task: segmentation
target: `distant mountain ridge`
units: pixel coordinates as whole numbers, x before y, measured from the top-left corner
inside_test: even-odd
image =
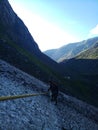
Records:
[[[93,37],[95,38],[91,38],[80,42],[75,43],[71,43],[61,47],[57,49],[49,50],[45,51],[44,53],[50,57],[54,60],[58,62],[62,62],[63,60],[73,58],[74,57],[83,51],[87,50],[88,49],[94,45],[98,40],[98,37]]]
[[[98,59],[98,42],[96,43],[92,46],[92,47],[85,51],[76,56],[77,59]]]

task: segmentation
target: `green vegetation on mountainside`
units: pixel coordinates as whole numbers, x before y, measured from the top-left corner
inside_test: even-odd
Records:
[[[98,59],[98,42],[95,44],[96,45],[91,48],[79,54],[76,58],[79,59]]]

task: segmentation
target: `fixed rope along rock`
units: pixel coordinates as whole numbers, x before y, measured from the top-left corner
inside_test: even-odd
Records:
[[[4,96],[0,97],[0,101],[10,100],[14,99],[23,98],[27,97],[36,96],[47,94],[47,92],[43,93],[30,94],[18,95],[8,96]]]

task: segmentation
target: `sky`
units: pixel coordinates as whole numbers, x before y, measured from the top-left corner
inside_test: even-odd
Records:
[[[29,31],[41,50],[42,51],[58,48],[69,43],[72,43],[80,41],[85,40],[92,37],[98,36],[98,0],[8,0],[16,14],[21,18],[27,27]]]

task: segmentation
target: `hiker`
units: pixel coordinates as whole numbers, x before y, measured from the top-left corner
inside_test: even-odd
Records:
[[[51,101],[55,101],[55,104],[57,104],[58,91],[58,87],[56,83],[52,81],[49,81],[50,86],[48,90],[49,92],[50,90],[51,97]]]

